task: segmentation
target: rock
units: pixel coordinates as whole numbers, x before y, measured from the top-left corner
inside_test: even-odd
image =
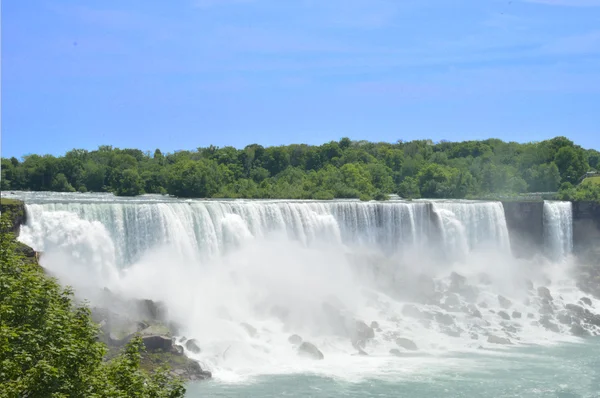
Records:
[[[357,354],[352,354],[355,355],[364,356],[368,356],[368,353],[364,351],[364,350],[359,347],[357,349],[357,352],[358,350]]]
[[[423,314],[415,305],[411,304],[406,304],[403,306],[402,313],[403,315],[415,318],[422,318]]]
[[[255,337],[257,334],[257,329],[255,328],[251,325],[247,323],[242,323],[240,324],[248,334],[251,337]]]
[[[474,317],[478,318],[482,318],[482,315],[475,305],[472,304],[467,307],[463,308],[463,311]]]
[[[495,344],[508,345],[513,343],[507,338],[500,337],[493,335],[489,335],[487,341],[488,343]]]
[[[586,337],[590,335],[589,331],[588,331],[578,324],[574,324],[571,326],[570,333],[578,337]]]
[[[528,313],[527,316],[529,319],[532,319],[536,316],[532,313]]]
[[[369,339],[375,338],[375,334],[373,328],[367,325],[365,322],[361,321],[356,321],[355,326],[355,337],[359,340],[365,341]]]
[[[553,301],[553,298],[548,288],[546,287],[540,286],[542,287],[538,287],[537,292],[538,292],[538,296],[547,300],[552,301]]]
[[[540,309],[540,314],[545,315],[549,315],[554,314],[554,309],[551,303],[546,300],[544,300]]]
[[[451,315],[440,313],[436,313],[434,317],[437,322],[444,325],[453,325],[454,323],[454,319]]]
[[[370,325],[371,328],[374,329],[378,329],[380,328],[378,322],[376,321],[372,321]]]
[[[518,311],[513,311],[512,314],[512,318],[517,319],[523,318],[522,317],[522,313]]]
[[[191,361],[186,367],[186,369],[189,375],[188,377],[192,380],[205,380],[211,378],[212,376],[211,372],[203,370],[199,364],[199,363],[195,361]]]
[[[532,281],[528,279],[525,280],[525,285],[528,290],[532,290],[534,289],[534,285]]]
[[[184,351],[183,347],[179,345],[173,344],[170,351],[172,354],[177,355],[183,356],[184,355]]]
[[[488,308],[488,304],[485,302],[480,302],[478,306],[482,308],[486,309]]]
[[[390,348],[389,352],[391,355],[398,356],[402,356],[402,352],[398,349],[395,348],[391,349]]]
[[[504,311],[499,311],[498,313],[498,317],[499,316],[504,319],[506,320],[510,320],[511,319],[509,315]]]
[[[560,329],[559,329],[558,325],[553,322],[551,317],[547,315],[545,315],[540,318],[540,325],[541,325],[548,330],[549,330],[556,333],[560,333]]]
[[[507,309],[511,307],[512,306],[512,302],[508,299],[502,296],[503,295],[498,295],[498,301],[500,305],[502,308]]]
[[[478,340],[479,338],[478,334],[473,332],[473,333],[470,334],[470,338],[473,340]]]
[[[459,328],[443,328],[442,331],[445,334],[452,337],[460,337],[461,335],[462,330]]]
[[[579,300],[583,303],[589,306],[592,306],[592,302],[590,298],[586,297],[583,297]]]
[[[156,351],[161,351],[168,352],[172,350],[173,344],[172,340],[170,337],[159,335],[146,335],[142,336],[142,340],[145,346],[147,351],[151,352]]]
[[[167,315],[167,311],[166,306],[162,303],[147,299],[140,300],[136,300],[135,304],[139,313],[143,319],[155,321],[164,321]]]
[[[405,338],[397,338],[395,342],[399,346],[405,349],[410,351],[414,351],[418,350],[417,344],[412,341],[412,340]]]
[[[317,360],[323,360],[324,356],[322,352],[313,344],[309,342],[302,342],[298,349],[298,355],[310,358]]]
[[[450,284],[450,291],[457,292],[461,291],[466,285],[466,277],[463,276],[455,272],[452,272],[450,276],[451,283]]]
[[[445,299],[444,303],[446,308],[451,309],[457,309],[457,307],[460,307],[460,301],[459,296],[453,293],[450,293]]]
[[[199,354],[201,351],[200,347],[198,345],[196,340],[194,339],[190,339],[185,342],[185,348],[189,351],[195,354]]]
[[[303,340],[299,335],[295,334],[293,335],[292,335],[288,338],[288,342],[294,345],[299,345],[301,344]]]
[[[568,325],[572,323],[572,318],[570,314],[565,311],[562,311],[556,315],[558,316],[556,317],[559,322],[563,324]]]

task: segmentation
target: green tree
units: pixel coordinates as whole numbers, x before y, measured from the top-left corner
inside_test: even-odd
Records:
[[[118,397],[123,398],[146,397],[183,397],[185,390],[181,382],[172,378],[163,370],[151,375],[140,370],[139,362],[142,345],[140,338],[135,339],[127,346],[126,351],[115,359],[104,363],[106,347],[97,340],[98,328],[91,320],[90,310],[86,307],[73,305],[72,290],[62,289],[54,279],[47,277],[37,264],[23,259],[16,249],[16,243],[13,234],[3,232],[0,238],[0,398],[30,397],[34,398],[57,397],[91,398]],[[3,214],[0,232],[9,230],[8,219]]]
[[[587,172],[589,167],[585,156],[583,150],[570,146],[563,146],[556,153],[554,161],[557,166],[560,173],[561,179],[563,181],[574,183],[578,182],[583,175]]]

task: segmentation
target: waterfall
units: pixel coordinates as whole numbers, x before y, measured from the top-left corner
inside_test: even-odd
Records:
[[[554,260],[561,260],[571,254],[573,247],[573,231],[572,226],[573,222],[572,211],[572,202],[544,201],[544,239],[547,252],[550,257]]]
[[[161,246],[172,246],[186,258],[201,260],[223,255],[244,240],[258,239],[279,235],[307,246],[322,244],[375,248],[389,254],[432,246],[440,236],[447,250],[465,254],[488,243],[509,251],[508,234],[502,206],[499,202],[438,202],[422,201],[408,202],[392,201],[388,203],[348,201],[238,201],[224,200],[220,201],[165,201],[161,202],[111,201],[83,201],[32,203],[27,204],[28,224],[23,227],[22,239],[40,251],[47,251],[58,228],[54,219],[68,215],[86,225],[92,223],[114,246],[114,257],[119,268],[125,268],[134,263],[149,250]],[[72,220],[62,228],[86,229]]]

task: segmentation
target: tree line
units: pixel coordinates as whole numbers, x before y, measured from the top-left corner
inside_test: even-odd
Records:
[[[152,153],[136,149],[121,149],[103,145],[92,151],[74,149],[58,157],[50,155],[28,155],[20,159],[2,158],[0,189],[5,190],[56,191],[63,192],[110,192],[122,196],[133,196],[145,193],[167,194],[180,197],[217,198],[252,198],[331,199],[337,198],[384,199],[391,193],[407,198],[472,198],[533,192],[555,192],[574,193],[581,178],[589,169],[598,167],[600,151],[580,147],[565,137],[557,137],[546,141],[526,143],[507,142],[497,139],[457,142],[422,140],[395,143],[356,141],[345,138],[318,146],[299,144],[265,147],[254,143],[242,149],[214,146],[164,153],[157,149]]]

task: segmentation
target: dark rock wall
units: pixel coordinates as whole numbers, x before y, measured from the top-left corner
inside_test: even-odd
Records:
[[[510,238],[513,254],[518,257],[528,257],[543,249],[544,243],[544,225],[543,202],[503,202],[504,211]]]
[[[600,249],[600,204],[593,202],[573,202],[573,234],[574,252],[577,254],[582,254],[592,250],[596,252]]]

